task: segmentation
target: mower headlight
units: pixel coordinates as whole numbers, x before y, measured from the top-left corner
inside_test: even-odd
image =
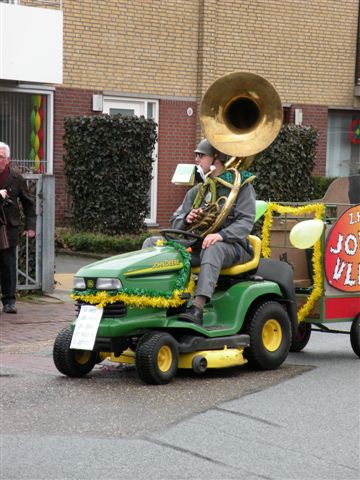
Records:
[[[118,289],[122,287],[122,285],[119,279],[113,278],[98,278],[96,282],[96,289],[101,290],[114,290]]]
[[[80,290],[82,289],[86,289],[85,279],[80,277],[74,277],[73,280],[73,288],[76,289]]]

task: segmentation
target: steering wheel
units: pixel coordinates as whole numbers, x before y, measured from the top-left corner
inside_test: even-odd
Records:
[[[200,235],[185,230],[171,229],[161,229],[160,232],[166,240],[171,241],[169,240],[175,241],[180,244],[186,247],[194,246],[197,242],[204,240]]]

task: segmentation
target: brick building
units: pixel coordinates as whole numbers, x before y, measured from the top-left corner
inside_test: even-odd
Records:
[[[46,171],[56,175],[56,214],[59,222],[66,217],[68,206],[63,169],[63,119],[69,115],[89,115],[103,113],[133,113],[154,118],[158,124],[158,144],[156,148],[149,223],[164,226],[183,196],[184,190],[171,184],[171,178],[177,163],[192,162],[195,142],[200,137],[197,110],[202,95],[217,77],[235,70],[250,71],[264,76],[276,87],[282,99],[286,121],[312,125],[318,129],[320,136],[315,174],[334,176],[348,175],[359,168],[360,145],[351,142],[349,132],[352,122],[360,118],[359,0],[313,0],[309,2],[302,0],[86,0],[78,2],[67,0],[60,2],[27,0],[19,2],[22,8],[57,7],[61,12],[63,24],[63,75],[60,81],[26,79],[22,84],[0,73],[0,97],[11,103],[11,94],[45,96],[46,132],[43,158],[29,159]],[[6,134],[4,140],[10,143],[18,158],[26,157],[26,147],[17,148],[15,138]]]

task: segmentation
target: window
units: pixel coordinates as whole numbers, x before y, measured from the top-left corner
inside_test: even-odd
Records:
[[[347,111],[329,111],[328,124],[327,161],[326,159],[326,176],[335,177],[341,177],[360,173],[360,145],[352,142],[350,132],[352,123],[356,118],[360,118],[360,112],[356,113]]]
[[[49,111],[52,100],[52,96],[47,92],[41,91],[25,92],[18,90],[4,90],[0,92],[0,136],[1,140],[9,145],[11,150],[11,157],[13,162],[22,172],[39,173],[51,173],[52,163],[50,159],[52,156],[50,148],[50,118]]]
[[[145,118],[152,119],[158,124],[158,102],[153,100],[146,100],[132,99],[113,97],[104,97],[103,104],[103,113],[107,113],[111,115],[119,114],[126,115],[144,116]],[[153,164],[151,187],[149,193],[149,208],[150,214],[146,221],[147,225],[154,225],[156,221],[157,179],[157,153],[158,147],[156,143],[153,154],[154,161]]]

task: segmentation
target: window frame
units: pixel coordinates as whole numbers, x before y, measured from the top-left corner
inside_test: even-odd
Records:
[[[0,85],[0,91],[3,92],[19,93],[24,94],[24,93],[32,95],[32,94],[47,95],[47,113],[46,126],[48,134],[46,149],[46,168],[45,173],[51,175],[53,174],[53,134],[54,112],[54,92],[55,88],[48,87],[30,86],[8,87],[4,87]]]
[[[140,116],[144,116],[147,120],[149,104],[153,104],[155,112],[151,118],[156,122],[157,126],[156,130],[158,135],[159,115],[159,100],[151,98],[130,97],[113,95],[103,95],[103,103],[102,112],[105,114],[109,114],[110,109],[113,108],[119,107],[120,104],[128,106],[132,104],[140,107]],[[158,140],[154,147],[153,155],[152,178],[150,189],[150,216],[145,219],[145,223],[149,226],[157,226],[157,196],[158,190],[157,186],[158,178]]]

